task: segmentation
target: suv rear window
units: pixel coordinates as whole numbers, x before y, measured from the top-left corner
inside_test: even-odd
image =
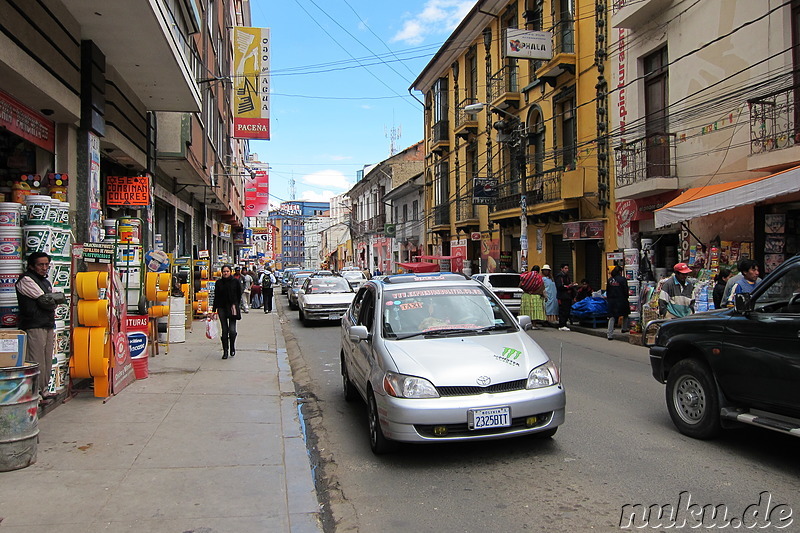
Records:
[[[494,274],[490,275],[488,280],[490,284],[494,287],[503,288],[516,288],[520,286],[520,274],[510,274]]]

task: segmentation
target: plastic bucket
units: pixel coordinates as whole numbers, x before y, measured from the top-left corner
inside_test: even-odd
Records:
[[[27,255],[34,252],[41,252],[50,253],[50,246],[51,228],[49,226],[36,224],[27,224],[23,227],[24,241]],[[2,230],[0,230],[0,240],[2,237]]]
[[[116,264],[119,266],[131,266],[140,265],[142,260],[142,247],[138,245],[132,245],[128,246],[122,245],[117,245]]]
[[[56,204],[57,214],[57,218],[56,223],[63,227],[70,227],[69,216],[69,209],[70,205],[69,202],[64,201],[60,201]],[[51,203],[51,209],[53,206]]]
[[[27,207],[27,224],[34,225],[43,225],[48,224],[48,220],[52,198],[50,196],[40,195],[28,195],[25,199],[25,203]]]
[[[0,368],[0,471],[8,471],[20,469],[36,462],[38,438],[38,393],[36,385],[39,372],[38,364],[26,364],[20,367]]]
[[[18,324],[19,308],[16,296],[16,294],[0,293],[0,327],[6,327],[15,328]]]
[[[55,318],[57,321],[62,320],[62,321],[71,319],[71,295],[65,292],[66,301],[62,304],[58,304],[55,309]]]
[[[57,199],[50,197],[50,204],[47,216],[47,223],[52,226],[55,226],[59,224],[60,212],[60,207],[61,201]]]
[[[117,236],[120,243],[130,243],[137,244],[141,242],[141,221],[134,218],[120,218],[118,225],[118,234]]]
[[[103,221],[103,226],[105,234],[105,240],[109,242],[116,241],[117,237],[117,220],[113,218],[108,218]]]
[[[67,354],[70,352],[70,331],[64,320],[56,320],[55,337],[55,352]]]
[[[22,219],[21,204],[14,202],[0,202],[0,227],[21,227],[22,223]]]
[[[21,228],[15,227],[0,227],[0,264],[5,263],[12,263],[16,266],[22,261],[23,241],[23,234]]]
[[[70,270],[71,266],[70,262],[66,261],[53,261],[51,266],[52,278],[52,283],[54,287],[58,287],[65,289],[69,287],[71,274]]]
[[[50,248],[53,255],[60,256],[69,256],[70,240],[70,229],[59,227],[53,227],[51,230]]]
[[[135,359],[131,359],[135,376],[137,380],[145,379],[149,377],[148,361],[149,357],[140,357]]]
[[[19,265],[13,264],[6,264],[0,263],[0,294],[10,294],[16,296],[15,284],[21,274]]]

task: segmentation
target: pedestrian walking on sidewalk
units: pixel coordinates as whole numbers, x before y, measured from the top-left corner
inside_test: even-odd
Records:
[[[252,309],[260,309],[262,305],[262,297],[261,278],[263,274],[263,270],[256,273],[250,272],[251,275],[254,281],[251,287],[251,297],[250,304]]]
[[[264,312],[266,314],[272,312],[273,302],[273,287],[278,282],[271,270],[266,269],[260,279],[261,283],[263,300]]]
[[[520,309],[520,315],[529,315],[537,330],[539,325],[548,322],[545,313],[544,300],[545,286],[538,265],[534,265],[529,272],[522,273],[520,276],[520,286],[523,290]]]
[[[253,278],[249,271],[244,271],[241,276],[240,280],[242,284],[243,288],[243,292],[241,304],[241,309],[243,313],[249,313],[249,306],[251,294],[251,289],[253,282]]]
[[[50,256],[43,252],[34,252],[27,258],[27,269],[20,277],[15,285],[19,307],[18,327],[27,333],[27,350],[25,358],[28,362],[38,363],[40,373],[38,382],[41,399],[47,399],[53,396],[48,391],[52,368],[55,338],[55,309],[58,303],[65,301],[63,293],[54,293],[47,275],[51,260]]]
[[[608,340],[613,340],[613,331],[618,318],[621,318],[621,331],[625,334],[628,330],[628,319],[630,312],[630,306],[628,301],[629,291],[627,280],[622,274],[622,268],[615,265],[611,271],[609,280],[607,282],[606,294],[608,310],[608,325],[607,336]]]
[[[548,324],[556,327],[558,320],[558,310],[557,289],[555,283],[551,276],[551,268],[548,264],[542,265],[541,272],[545,287],[545,310],[547,317]]]
[[[241,319],[241,304],[243,289],[241,282],[232,276],[231,265],[224,265],[221,270],[221,277],[215,282],[213,312],[217,313],[220,320],[221,330],[220,338],[222,342],[223,352],[222,359],[235,356],[235,342],[237,335],[236,322]]]

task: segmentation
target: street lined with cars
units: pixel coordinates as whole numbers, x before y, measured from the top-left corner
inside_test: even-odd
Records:
[[[676,501],[689,489],[693,503],[723,502],[731,509],[743,510],[758,500],[760,492],[770,490],[773,500],[798,508],[796,497],[800,469],[794,460],[794,439],[749,428],[713,442],[696,442],[675,431],[663,406],[663,386],[651,379],[646,348],[620,342],[598,344],[598,337],[554,330],[526,331],[558,367],[561,381],[569,390],[564,423],[552,439],[520,438],[459,443],[405,444],[389,455],[375,456],[370,449],[368,407],[354,390],[356,401],[345,402],[341,369],[341,326],[320,322],[308,329],[281,302],[288,347],[296,346],[292,365],[302,366],[304,377],[298,382],[318,468],[318,486],[339,530],[430,530],[433,523],[439,530],[464,531],[488,530],[497,531],[577,531],[618,529],[624,505],[640,503],[650,505]],[[483,413],[489,421],[500,421],[503,413]],[[460,338],[431,339],[460,343]],[[390,375],[397,389],[405,386]],[[396,345],[415,341],[414,336]],[[410,354],[409,360],[424,356]]]

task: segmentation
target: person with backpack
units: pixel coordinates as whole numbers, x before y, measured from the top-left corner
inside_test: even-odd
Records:
[[[262,304],[262,297],[261,278],[264,271],[259,271],[257,274],[251,271],[250,273],[253,280],[254,280],[251,286],[251,290],[250,305],[252,309],[257,309],[261,308]]]
[[[266,314],[272,312],[273,291],[273,287],[277,282],[273,272],[267,269],[262,274],[259,280],[261,287],[262,299],[263,297],[264,313]]]

